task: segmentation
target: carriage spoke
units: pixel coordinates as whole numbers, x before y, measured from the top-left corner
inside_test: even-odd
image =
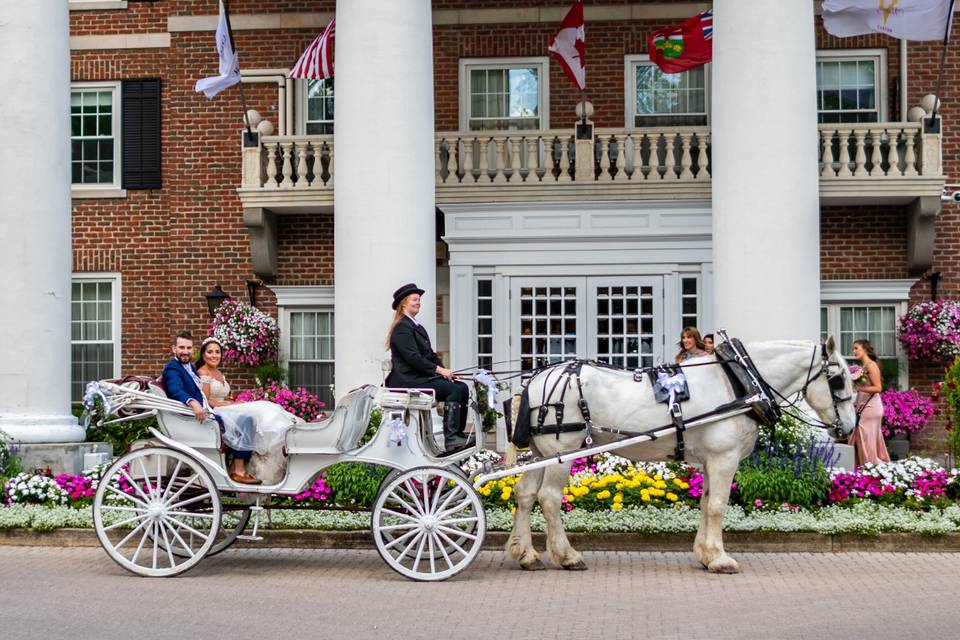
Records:
[[[211,497],[211,494],[208,492],[174,504],[167,505],[169,509],[173,509],[185,506]]]
[[[449,509],[435,516],[439,519],[447,519],[448,516],[455,514],[463,510],[468,507],[472,506],[468,500],[465,500],[456,506]]]
[[[144,544],[148,537],[149,533],[149,527],[144,527],[143,534],[131,560],[132,564],[136,564],[139,556],[143,548]]]
[[[168,518],[170,522],[187,530],[192,534],[190,535],[195,535],[204,540],[205,540],[210,536],[196,529],[184,522],[175,518]]]
[[[168,511],[167,514],[169,516],[177,516],[195,518],[206,518],[213,519],[213,514],[205,513],[201,512],[179,511]]]
[[[414,504],[414,508],[413,510],[421,516],[425,515],[424,511],[420,508],[421,504],[418,497],[418,492],[414,491],[410,484],[409,480],[404,480],[404,485],[406,489]]]
[[[462,536],[475,541],[477,540],[477,536],[469,532],[445,526],[442,524],[437,524],[437,530],[447,532],[458,536]]]
[[[450,545],[456,549],[462,556],[467,557],[468,553],[465,549],[455,542],[441,530],[438,529],[436,532],[438,536],[442,537]]]
[[[174,484],[174,480],[178,477],[180,470],[182,466],[182,461],[178,460],[177,465],[174,470],[170,477],[170,481],[167,486],[164,490],[162,496],[161,494],[161,499],[166,500]]]
[[[106,505],[100,508],[106,511],[120,511],[125,512],[146,513],[146,509],[138,507],[132,507],[120,506]]]
[[[419,534],[414,536],[414,537],[411,541],[396,558],[397,562],[401,561],[405,558],[407,554],[417,542],[422,540],[423,532],[418,529],[414,533]]]
[[[454,564],[451,560],[444,546],[441,542],[438,535],[435,531],[431,536],[436,539],[436,545],[440,550],[444,559],[447,564],[449,569],[453,569]]]
[[[191,543],[189,544],[183,539],[179,533],[174,527],[170,526],[169,529],[171,533],[180,543],[191,558],[195,556],[193,549],[192,542],[192,533],[191,536]]]
[[[416,514],[422,517],[423,513],[416,506],[412,505],[403,499],[395,492],[391,497],[399,503],[404,507],[411,513]]]
[[[414,529],[394,539],[389,543],[384,545],[384,548],[388,550],[401,543],[412,536],[418,533],[419,529]]]
[[[459,524],[471,522],[476,522],[480,519],[476,516],[468,516],[470,517],[465,517],[448,519],[444,518],[443,523],[447,525],[455,524]]]
[[[416,572],[422,559],[425,543],[428,536],[421,535],[420,539],[420,543],[418,547],[416,556],[413,564],[411,569]]]
[[[153,523],[153,532],[152,539],[153,543],[152,562],[152,567],[154,570],[157,569],[158,559],[158,550],[159,544],[158,537],[158,524],[155,520]]]
[[[167,532],[167,527],[162,520],[157,522],[158,528],[162,534],[164,544],[170,564],[171,569],[177,565],[173,555],[171,546]]]
[[[430,510],[431,513],[436,513],[438,510],[438,506],[440,502],[440,499],[444,492],[446,481],[442,476],[437,476],[438,483],[437,490],[435,494],[432,506]]]
[[[435,552],[434,537],[432,533],[426,537],[428,542],[430,571],[432,573],[436,573],[435,556]]]
[[[179,489],[171,496],[164,501],[168,504],[176,500],[193,484],[195,480],[199,478],[199,474],[195,473],[192,477],[185,482],[184,486]]]
[[[148,516],[144,513],[128,518],[104,527],[104,530],[107,531],[114,529],[138,520],[142,520]]]
[[[115,488],[111,486],[107,486],[106,489],[111,492],[122,498],[127,499],[145,508],[146,508],[147,504],[142,500],[133,495],[126,493]],[[108,508],[106,505],[102,508]]]
[[[150,498],[145,494],[141,488],[133,478],[129,475],[125,469],[121,468],[120,473],[125,477],[127,481],[142,498],[145,502],[149,502]]]
[[[466,496],[466,492],[458,485],[455,485],[454,489],[448,493],[442,504],[435,512],[440,512],[440,517],[444,516],[444,512],[449,504],[458,494],[462,492]]]
[[[127,541],[135,535],[139,529],[143,528],[149,522],[145,520],[139,525],[132,530],[119,542],[113,548],[118,549],[125,545]]]
[[[384,526],[379,527],[381,531],[391,531],[399,529],[408,529],[415,528],[419,526],[417,523],[403,523],[405,524],[400,524]]]
[[[430,496],[429,492],[430,478],[424,474],[420,479],[420,483],[422,488],[421,495],[422,500],[421,504],[424,514],[430,513]]]
[[[149,489],[148,491],[151,497],[155,497],[158,493],[157,486],[152,485],[150,476],[146,469],[146,467],[142,457],[137,459],[137,461],[141,470],[144,482],[146,482]]]
[[[384,508],[383,513],[393,516],[402,518],[410,521],[415,523],[419,523],[419,519],[413,516],[395,511],[390,509]]]

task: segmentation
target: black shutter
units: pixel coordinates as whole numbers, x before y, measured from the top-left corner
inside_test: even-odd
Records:
[[[161,187],[161,132],[160,79],[123,80],[121,101],[122,117],[122,189],[157,189]]]

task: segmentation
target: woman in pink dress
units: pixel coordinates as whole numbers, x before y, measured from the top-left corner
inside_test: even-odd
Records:
[[[882,390],[882,381],[877,357],[874,349],[868,340],[863,339],[854,341],[852,350],[853,356],[859,360],[865,375],[854,385],[857,391],[856,408],[859,414],[859,425],[847,442],[855,447],[855,458],[857,468],[869,462],[876,464],[890,461],[883,437],[881,426],[884,410],[880,394]]]

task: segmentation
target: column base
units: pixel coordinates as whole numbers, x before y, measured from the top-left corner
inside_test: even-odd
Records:
[[[55,476],[61,473],[67,473],[77,475],[98,465],[113,460],[113,448],[111,444],[102,442],[69,442],[67,443],[21,443],[11,447],[12,452],[19,458],[22,469],[27,472],[31,472],[35,469],[49,469]]]
[[[7,414],[0,416],[0,430],[7,434],[14,443],[51,443],[82,442],[85,438],[85,430],[73,415]]]

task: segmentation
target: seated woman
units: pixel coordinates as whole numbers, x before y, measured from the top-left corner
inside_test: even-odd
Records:
[[[464,433],[466,424],[469,389],[466,384],[458,380],[453,372],[441,365],[439,357],[433,350],[426,330],[415,319],[420,309],[423,290],[411,283],[401,287],[394,292],[392,306],[395,312],[386,343],[391,352],[392,370],[386,381],[387,386],[409,388],[428,388],[434,390],[436,399],[444,402],[443,430],[445,450],[452,451],[472,445],[472,440]]]
[[[676,364],[680,364],[690,359],[709,355],[707,351],[706,346],[700,335],[699,330],[693,326],[688,326],[683,328],[678,345],[680,349],[675,358]]]
[[[261,455],[282,451],[285,434],[289,427],[304,421],[275,403],[267,401],[237,402],[232,399],[230,386],[219,368],[222,358],[222,345],[212,336],[202,341],[196,367],[202,386],[202,390],[216,414],[223,420],[224,428],[223,439],[233,451],[233,460],[229,476],[236,482],[249,483],[251,478],[245,469],[244,461],[249,459],[253,451]]]

